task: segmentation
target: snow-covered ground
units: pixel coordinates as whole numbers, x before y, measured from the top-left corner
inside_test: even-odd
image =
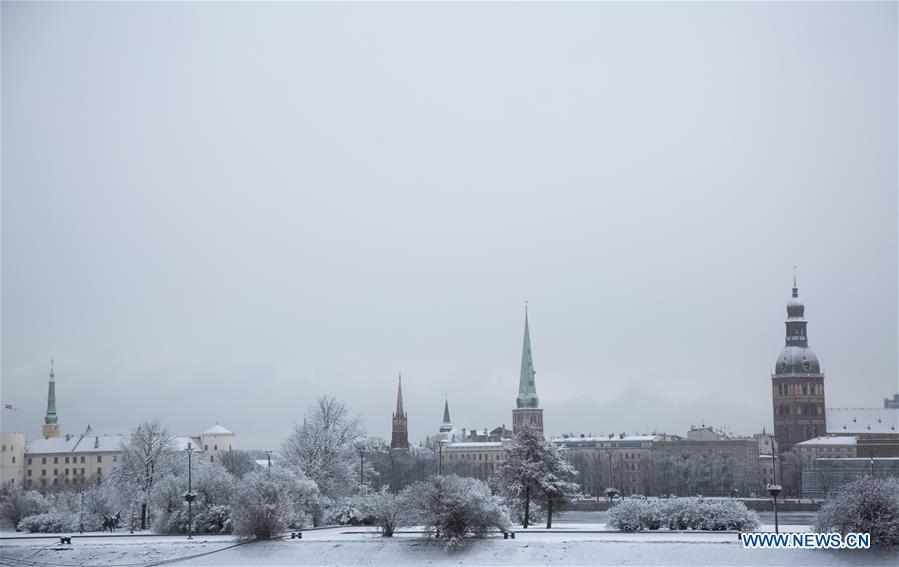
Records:
[[[73,545],[59,545],[57,539],[31,537],[2,539],[1,563],[12,565],[151,565],[166,562],[173,565],[576,565],[899,565],[899,546],[884,550],[854,551],[744,550],[734,533],[684,532],[641,532],[632,534],[604,531],[604,524],[568,525],[561,529],[516,530],[516,539],[504,540],[500,535],[472,541],[461,549],[450,550],[414,531],[406,531],[393,538],[381,538],[376,531],[368,528],[336,528],[306,531],[302,540],[283,539],[242,544],[230,536],[202,536],[189,543],[184,537],[122,535],[99,537],[73,537]],[[783,531],[806,531],[808,526],[782,526]]]

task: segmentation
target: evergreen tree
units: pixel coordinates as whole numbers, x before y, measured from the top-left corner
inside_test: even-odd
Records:
[[[569,462],[564,451],[545,439],[539,431],[529,427],[522,427],[515,434],[512,445],[506,449],[498,483],[509,498],[523,503],[522,523],[524,529],[528,528],[531,503],[533,499],[542,499],[547,505],[547,527],[551,527],[553,507],[573,497],[578,492],[578,485],[570,480],[578,473]]]

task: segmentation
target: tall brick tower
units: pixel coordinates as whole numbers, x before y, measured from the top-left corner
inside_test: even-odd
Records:
[[[805,305],[799,299],[796,278],[794,273],[792,295],[787,305],[786,334],[785,348],[778,357],[772,379],[772,386],[775,439],[780,453],[788,451],[797,443],[826,434],[824,378],[818,359],[808,345],[807,322],[804,316]]]

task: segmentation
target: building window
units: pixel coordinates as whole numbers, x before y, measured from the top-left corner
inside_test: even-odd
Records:
[[[32,470],[30,469],[28,469],[27,474],[28,477],[31,477],[32,475]]]
[[[212,454],[210,457],[210,461],[211,463],[214,462],[214,457]]]
[[[42,469],[41,474],[42,478],[44,476],[46,476],[46,469]]]
[[[29,457],[27,460],[27,464],[30,465],[32,464],[32,458]]]
[[[53,473],[54,476],[58,476],[58,469],[54,468]]]
[[[97,467],[97,474],[98,476],[102,475],[102,467]]]
[[[41,462],[41,464],[46,464],[46,457],[42,457]]]
[[[16,463],[16,457],[14,456],[12,456],[12,461],[11,461],[13,464]]]
[[[204,450],[207,451],[208,451],[208,444],[205,444],[204,446]]]
[[[113,462],[117,462],[118,458],[117,454],[116,456],[115,454],[113,457]]]
[[[54,464],[58,464],[58,457],[54,457]]]
[[[70,469],[68,468],[66,468],[64,472],[65,475],[68,476],[70,472]]]
[[[217,445],[218,444],[214,445],[214,450],[217,451]]]
[[[97,463],[101,463],[102,461],[102,457],[103,456],[99,455],[97,457]]]
[[[65,457],[65,461],[64,459],[65,464],[69,464],[69,457]]]
[[[85,463],[85,457],[83,456],[81,456],[80,461],[81,463]]]

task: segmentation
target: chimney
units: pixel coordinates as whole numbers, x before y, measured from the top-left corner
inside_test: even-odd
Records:
[[[94,448],[98,448],[99,446],[99,439],[98,435],[95,439]]]

